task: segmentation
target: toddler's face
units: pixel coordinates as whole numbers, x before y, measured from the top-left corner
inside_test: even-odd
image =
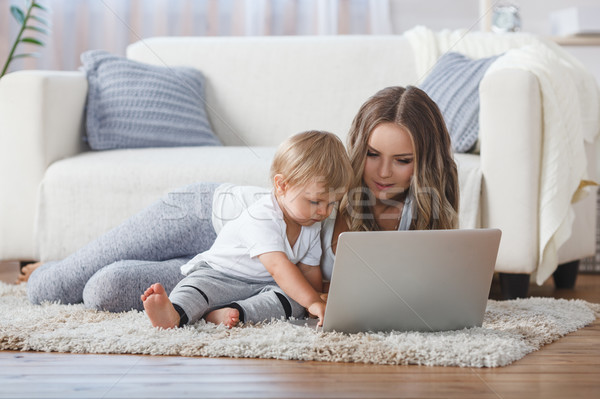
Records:
[[[339,191],[335,191],[316,181],[312,182],[300,187],[288,185],[283,191],[278,190],[278,200],[285,217],[303,226],[309,226],[317,222],[321,222],[329,216],[336,202],[340,200],[344,193]]]

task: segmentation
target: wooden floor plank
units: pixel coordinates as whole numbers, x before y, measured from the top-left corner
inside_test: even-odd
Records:
[[[590,374],[598,376],[600,379],[600,364],[549,364],[536,362],[532,363],[520,362],[516,362],[511,365],[499,368],[481,368],[475,369],[478,375],[497,374],[513,374],[517,375],[532,374],[548,374],[546,375],[563,374],[567,375],[572,374]]]
[[[20,272],[20,267],[19,262],[0,261],[0,281],[8,283],[14,283],[17,279]]]
[[[356,398],[374,397],[379,398],[413,398],[417,397],[438,398],[458,397],[465,398],[498,398],[482,383],[468,383],[460,382],[440,384],[422,383],[405,384],[401,383],[372,385],[356,384],[316,383],[309,382],[297,383],[271,383],[267,385],[258,383],[227,385],[227,390],[223,390],[223,384],[197,384],[189,381],[186,383],[177,385],[178,392],[193,392],[210,397],[229,397],[233,395],[240,398],[277,398],[282,397],[305,398],[337,398],[341,397]],[[151,393],[140,393],[137,383],[120,382],[105,396],[109,399],[114,391],[119,397],[136,398],[160,398],[167,397],[173,390],[173,385],[156,382]]]
[[[597,398],[600,391],[598,382],[584,383],[545,382],[543,383],[534,380],[521,383],[510,382],[502,383],[491,383],[488,385],[504,399],[554,399],[577,398]]]

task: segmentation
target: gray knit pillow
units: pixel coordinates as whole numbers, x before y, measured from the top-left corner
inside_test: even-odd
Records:
[[[478,138],[479,128],[479,84],[488,67],[496,60],[498,56],[473,60],[461,54],[451,52],[443,55],[438,61],[431,72],[420,86],[437,104],[443,115],[449,131],[454,151],[459,152],[467,152],[474,148]]]
[[[101,150],[126,148],[222,145],[211,129],[205,109],[204,78],[201,72],[193,68],[183,67],[161,67],[140,63],[99,50],[92,50],[82,54],[81,59],[89,83],[86,115],[87,141],[92,149]]]

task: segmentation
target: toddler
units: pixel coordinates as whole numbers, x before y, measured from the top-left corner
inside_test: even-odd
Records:
[[[170,328],[194,323],[203,317],[210,322],[231,328],[241,322],[257,322],[274,317],[304,317],[306,309],[322,321],[326,305],[320,295],[322,288],[322,274],[319,266],[321,254],[320,235],[320,222],[327,218],[335,205],[347,191],[353,174],[349,159],[341,140],[331,132],[309,131],[292,136],[277,149],[271,168],[272,192],[249,207],[238,217],[225,225],[209,250],[199,254],[180,268],[185,276],[168,296],[160,283],[152,284],[141,297],[148,317],[155,327]]]

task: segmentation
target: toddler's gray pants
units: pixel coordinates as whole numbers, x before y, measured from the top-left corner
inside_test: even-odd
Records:
[[[225,307],[237,308],[240,313],[240,321],[251,322],[269,321],[273,318],[280,319],[286,319],[290,317],[301,318],[305,316],[305,309],[299,304],[286,295],[283,291],[274,281],[270,282],[253,280],[229,275],[213,269],[208,264],[202,264],[200,269],[195,271],[179,282],[169,297],[171,301],[180,315],[180,326],[186,324],[193,324],[210,311]]]

